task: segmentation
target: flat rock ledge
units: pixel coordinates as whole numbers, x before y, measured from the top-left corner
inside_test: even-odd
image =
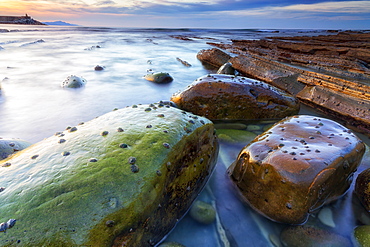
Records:
[[[232,44],[208,43],[226,52],[222,56],[212,48],[208,53],[217,55],[220,59],[211,59],[206,55],[207,51],[203,50],[197,55],[201,61],[210,62],[215,66],[214,61],[221,61],[231,53],[229,61],[234,68],[246,76],[264,81],[270,84],[287,91],[295,96],[302,102],[324,112],[325,113],[343,120],[348,127],[369,135],[370,133],[370,32],[338,32],[337,34],[329,35],[293,37],[273,37],[260,40],[232,40]]]

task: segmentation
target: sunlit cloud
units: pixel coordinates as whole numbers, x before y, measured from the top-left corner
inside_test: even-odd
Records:
[[[365,13],[370,15],[370,1],[344,1],[342,2],[327,2],[311,4],[296,4],[285,6],[274,7],[269,6],[260,8],[253,9],[249,9],[230,11],[224,11],[224,12],[232,15],[251,16],[269,16],[280,15],[283,17],[290,17],[288,15],[304,14],[327,13],[334,13],[361,14]]]

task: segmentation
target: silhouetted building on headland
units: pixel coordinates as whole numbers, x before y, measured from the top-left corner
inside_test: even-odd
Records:
[[[34,19],[33,18],[26,14],[25,16],[0,16],[0,24],[16,24],[33,25],[46,25]]]

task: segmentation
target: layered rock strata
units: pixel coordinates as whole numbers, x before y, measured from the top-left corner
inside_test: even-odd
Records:
[[[264,81],[285,90],[294,95],[303,102],[341,119],[350,127],[370,135],[370,54],[369,50],[370,44],[370,33],[341,32],[335,35],[325,35],[314,37],[289,37],[271,38],[260,40],[233,40],[233,44],[223,44],[209,43],[235,55],[229,61],[234,67],[244,75]]]
[[[174,227],[178,220],[184,215],[207,181],[217,160],[218,144],[213,125],[209,120],[162,104],[152,104],[129,107],[111,112],[83,124],[68,129],[18,152],[10,158],[0,161],[0,222],[5,222],[0,229],[7,234],[0,234],[0,246],[154,246]]]
[[[359,165],[365,150],[365,145],[350,130],[331,120],[304,115],[300,115],[287,118],[279,122],[258,137],[244,148],[239,154],[236,160],[229,168],[228,172],[232,181],[236,186],[242,197],[250,206],[263,215],[274,221],[291,224],[301,224],[305,223],[310,213],[343,195],[348,189],[352,181],[353,174]]]

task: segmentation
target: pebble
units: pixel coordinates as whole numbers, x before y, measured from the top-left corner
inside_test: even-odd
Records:
[[[319,220],[324,224],[333,228],[335,228],[336,225],[333,218],[333,213],[331,209],[327,207],[325,207],[321,209],[318,215]]]
[[[212,205],[202,201],[198,200],[192,205],[192,206],[189,212],[190,216],[195,220],[200,223],[205,224],[210,224],[214,222],[216,218],[216,211]]]
[[[354,235],[355,239],[360,247],[369,247],[370,245],[370,225],[361,225],[363,226],[359,226],[354,229]]]

